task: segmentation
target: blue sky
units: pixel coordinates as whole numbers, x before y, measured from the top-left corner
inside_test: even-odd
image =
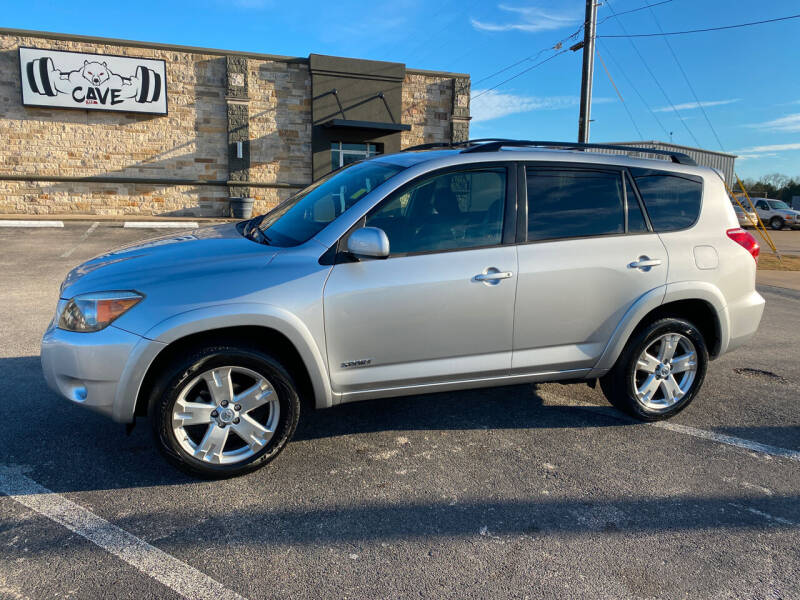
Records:
[[[473,100],[471,136],[566,140],[576,140],[581,53],[566,52],[492,90],[488,90],[553,54],[552,45],[576,31],[583,19],[583,0],[393,0],[388,2],[245,0],[196,0],[192,2],[46,2],[34,1],[5,3],[3,20],[6,27],[42,30],[300,56],[316,53],[405,62],[410,67],[470,73],[473,83]],[[704,148],[721,149],[696,102],[701,101],[726,151],[738,154],[737,170],[743,178],[777,172],[800,177],[800,19],[748,28],[669,37],[671,45],[697,96],[696,101],[662,36],[636,39],[603,38],[597,48],[626,104],[621,103],[600,61],[596,61],[591,137],[594,142],[656,139],[694,146],[693,135]],[[598,36],[650,32],[683,30],[741,23],[800,13],[798,0],[670,0],[660,5],[616,17],[611,14],[645,7],[645,0],[605,0],[598,10]],[[493,78],[484,78],[518,61],[523,61]]]

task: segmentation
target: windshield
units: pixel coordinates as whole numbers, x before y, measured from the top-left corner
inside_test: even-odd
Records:
[[[790,208],[785,202],[781,201],[777,201],[771,200],[769,203],[770,207],[774,209],[790,209]]]
[[[301,191],[262,217],[258,227],[265,235],[268,243],[278,246],[294,246],[303,243],[311,238],[372,190],[407,167],[375,161],[366,161],[353,164],[338,170],[319,180]]]

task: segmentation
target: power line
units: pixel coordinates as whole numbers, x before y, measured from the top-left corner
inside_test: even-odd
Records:
[[[515,62],[476,81],[471,82],[475,86],[515,67],[530,60],[536,60],[545,52],[552,50],[560,50],[562,45],[568,41],[577,37],[581,32],[587,23],[584,21],[574,32],[563,38],[551,46],[540,50],[536,53]],[[648,7],[642,7],[617,13],[618,16],[646,9]],[[672,2],[675,0],[662,0],[650,6],[656,6]],[[611,16],[605,18],[598,22],[598,25],[613,17]]]
[[[669,132],[650,105],[644,98],[639,90],[639,86],[635,85],[627,75],[619,62],[614,57],[607,46],[601,42],[597,43],[602,47],[604,52],[615,65],[618,70],[622,75],[628,84],[634,91],[642,103],[647,108],[651,115],[666,135],[669,135]]]
[[[673,32],[648,33],[644,34],[607,35],[597,36],[604,38],[632,38],[651,37],[681,35],[695,33],[724,30],[751,26],[788,20],[800,18],[800,14],[783,17],[726,26],[698,29]]]
[[[617,87],[599,51],[596,52],[596,53],[609,79],[621,102],[633,125],[638,134],[640,139],[644,139],[644,137],[627,105]]]
[[[503,85],[515,79],[539,66],[540,66],[548,62],[554,58],[569,51],[569,49],[564,49],[560,51],[524,70],[488,89],[484,90],[479,94],[473,96],[471,100],[473,101]]]
[[[628,40],[653,80],[672,109],[697,146],[700,147],[700,143],[670,99],[664,88],[649,66],[633,40],[629,38]],[[610,0],[606,0],[606,4],[614,15],[617,16],[611,4]],[[628,33],[621,21],[618,18],[617,20],[622,30],[626,33]]]
[[[601,20],[597,24],[598,26],[608,20],[615,16],[619,16],[643,10],[671,2],[675,0],[662,0],[662,1],[652,4],[648,6],[636,8],[616,13],[616,15],[610,15]]]
[[[693,96],[717,142],[720,148],[724,151],[726,151],[712,123],[689,78],[672,46],[669,41],[668,37],[664,36],[663,39],[683,76]],[[663,30],[657,17],[647,0],[644,1],[648,8],[651,8],[650,12],[657,27],[663,34]]]
[[[493,73],[473,83],[472,85],[477,85],[502,73],[509,70],[518,65],[531,60],[537,60],[541,54],[550,50],[560,50],[562,45],[567,41],[577,37],[585,26],[585,22],[584,22],[571,34],[560,40],[551,46],[541,49],[535,54],[524,58]]]

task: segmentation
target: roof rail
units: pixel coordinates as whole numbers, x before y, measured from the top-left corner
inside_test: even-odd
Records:
[[[473,145],[461,151],[462,153],[481,152],[493,152],[498,151],[505,147],[536,147],[590,150],[595,149],[616,150],[624,152],[635,152],[668,156],[675,163],[686,165],[696,166],[696,161],[684,153],[648,148],[623,145],[565,142],[539,141],[500,139],[492,140],[470,140]],[[486,142],[475,145],[476,142]]]
[[[508,141],[501,138],[482,138],[480,139],[467,140],[458,142],[436,142],[420,144],[402,149],[402,152],[426,150],[437,148],[455,148],[463,146],[472,146],[481,143]]]

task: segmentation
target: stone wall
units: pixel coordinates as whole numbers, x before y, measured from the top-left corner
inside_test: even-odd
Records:
[[[225,60],[218,56],[62,40],[2,35],[0,42],[0,175],[35,176],[39,178],[103,176],[109,177],[181,179],[214,181],[227,179],[225,81]],[[17,50],[19,46],[164,59],[167,65],[169,115],[159,116],[127,113],[22,107]],[[175,214],[218,214],[228,191],[223,187],[201,186],[188,189],[184,186],[160,186],[116,185],[54,181],[25,182],[0,180],[0,213]]]
[[[412,129],[402,133],[402,146],[407,147],[420,144],[445,141],[463,141],[468,139],[469,107],[469,78],[463,77],[440,76],[417,72],[408,72],[404,81],[402,97],[403,107],[402,123],[412,124]]]
[[[251,60],[249,72],[251,157],[250,176],[256,182],[306,185],[312,181],[311,122],[311,79],[307,63],[294,63]],[[266,211],[293,193],[297,189],[283,189],[251,187],[250,194],[256,201],[254,210],[258,213]]]
[[[246,54],[247,91],[244,102],[248,127],[249,168],[229,175],[229,89],[227,54],[222,51],[185,48],[45,34],[0,33],[0,214],[58,214],[220,216],[227,214],[227,196],[236,194],[236,187],[227,185],[229,178],[249,181],[246,190],[256,200],[255,211],[263,213],[311,181],[311,78],[307,60]],[[166,60],[168,116],[28,107],[21,105],[18,54],[19,46]],[[458,116],[453,107],[468,100],[468,78],[408,71],[402,90],[402,122],[413,125],[411,131],[402,133],[402,146],[451,139]],[[456,91],[463,88],[466,80],[466,100]],[[73,181],[92,177],[103,181]]]

